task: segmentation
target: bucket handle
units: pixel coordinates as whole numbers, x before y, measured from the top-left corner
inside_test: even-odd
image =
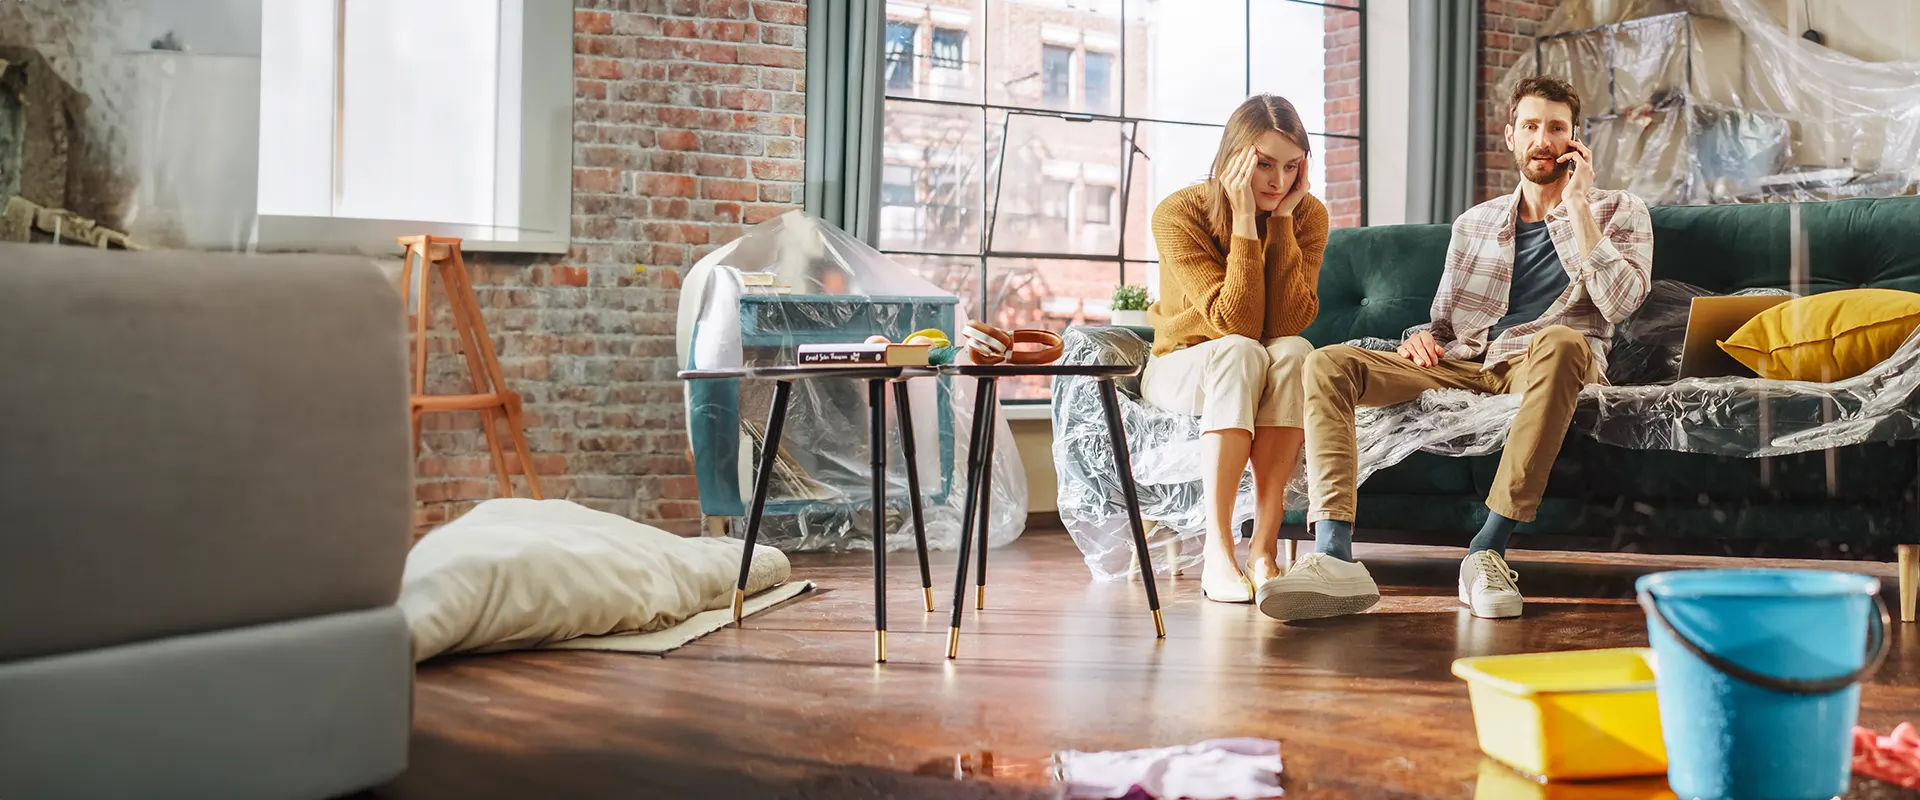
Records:
[[[1826,694],[1841,690],[1871,677],[1881,665],[1889,648],[1887,630],[1891,625],[1889,611],[1877,591],[1871,595],[1877,612],[1870,616],[1868,656],[1862,667],[1847,674],[1830,678],[1812,679],[1774,677],[1748,669],[1707,651],[1682,632],[1670,621],[1649,592],[1641,590],[1638,594],[1638,602],[1665,631],[1688,652],[1715,669],[1736,679],[1764,689],[1791,694]]]

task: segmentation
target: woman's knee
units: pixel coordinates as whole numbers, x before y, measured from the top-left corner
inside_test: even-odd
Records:
[[[1226,390],[1230,387],[1258,393],[1263,387],[1270,358],[1267,351],[1259,342],[1245,336],[1229,335],[1214,341],[1206,371],[1210,389]]]
[[[1270,371],[1285,371],[1296,374],[1304,373],[1307,360],[1316,352],[1314,346],[1306,339],[1299,337],[1286,337],[1268,342],[1264,348],[1270,363]]]

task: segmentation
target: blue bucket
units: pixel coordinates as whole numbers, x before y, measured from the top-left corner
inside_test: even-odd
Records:
[[[1812,570],[1691,570],[1644,575],[1635,583],[1640,603],[1646,612],[1655,659],[1655,686],[1668,759],[1669,785],[1680,797],[1801,800],[1834,798],[1848,791],[1851,760],[1851,733],[1857,718],[1861,683],[1877,670],[1887,651],[1888,613],[1879,596],[1880,580],[1868,576]]]

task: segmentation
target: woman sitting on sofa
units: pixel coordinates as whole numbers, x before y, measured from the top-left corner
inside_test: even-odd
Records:
[[[1277,562],[1278,534],[1285,508],[1285,489],[1300,455],[1304,434],[1303,364],[1315,348],[1297,335],[1313,321],[1318,311],[1316,288],[1329,226],[1326,206],[1308,193],[1309,140],[1295,108],[1282,97],[1263,94],[1248,99],[1229,117],[1208,181],[1172,193],[1156,209],[1151,224],[1162,262],[1159,299],[1148,312],[1156,335],[1142,381],[1142,397],[1153,406],[1200,417],[1206,542],[1202,584],[1206,598],[1221,602],[1252,602],[1257,585],[1284,572]],[[1251,457],[1258,500],[1249,562],[1244,572],[1235,558],[1232,514],[1239,484]]]

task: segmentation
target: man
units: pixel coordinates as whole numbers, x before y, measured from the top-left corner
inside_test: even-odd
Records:
[[[1393,354],[1337,345],[1316,351],[1307,362],[1306,446],[1316,550],[1257,590],[1260,611],[1283,621],[1359,613],[1378,603],[1378,586],[1351,552],[1356,490],[1355,407],[1406,403],[1429,389],[1446,388],[1522,396],[1487,504],[1489,513],[1459,570],[1459,597],[1480,618],[1518,617],[1524,602],[1503,554],[1514,526],[1533,520],[1581,390],[1586,384],[1602,382],[1612,333],[1642,304],[1651,284],[1652,231],[1646,202],[1626,192],[1595,189],[1591,151],[1576,138],[1581,102],[1569,83],[1549,76],[1522,80],[1510,94],[1505,140],[1524,178],[1512,194],[1473,207],[1456,221],[1429,325],[1412,336]]]

